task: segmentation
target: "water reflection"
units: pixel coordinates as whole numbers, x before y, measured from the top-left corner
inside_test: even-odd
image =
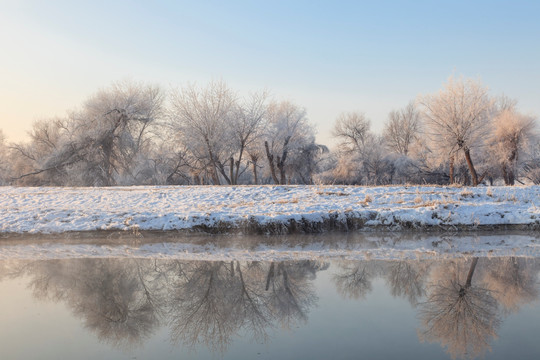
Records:
[[[198,261],[123,259],[76,259],[23,262],[0,263],[0,277],[28,277],[33,296],[37,299],[63,303],[102,341],[116,347],[123,348],[141,345],[161,327],[168,327],[172,344],[193,348],[201,344],[219,353],[224,353],[240,333],[249,333],[255,341],[266,342],[270,329],[291,328],[305,324],[311,311],[318,303],[315,281],[319,272],[329,269],[331,263],[311,260],[278,262]],[[440,343],[453,358],[476,358],[488,351],[505,316],[538,298],[538,278],[540,260],[532,258],[464,258],[450,260],[396,261],[332,261],[331,278],[336,290],[344,298],[360,302],[371,292],[375,279],[383,279],[391,295],[407,300],[417,313],[419,338],[423,341]]]
[[[432,269],[430,282],[427,287],[427,297],[426,302],[421,304],[419,311],[423,327],[420,334],[421,338],[430,341],[437,341],[447,348],[452,357],[469,357],[473,358],[481,355],[488,349],[491,339],[495,337],[500,321],[498,310],[498,304],[493,295],[493,291],[482,280],[478,280],[478,274],[473,283],[473,277],[478,265],[478,257],[465,261],[453,261],[443,266],[439,264]]]
[[[162,285],[156,280],[158,275],[149,262],[131,261],[116,261],[112,259],[83,259],[74,261],[64,261],[60,260],[31,262],[15,268],[11,276],[29,275],[31,279],[29,285],[34,296],[38,299],[65,302],[75,315],[83,320],[85,327],[95,333],[100,340],[115,346],[127,346],[143,342],[158,326],[165,299],[160,295]]]

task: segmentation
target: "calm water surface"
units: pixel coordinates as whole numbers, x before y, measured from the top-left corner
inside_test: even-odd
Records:
[[[532,257],[473,257],[464,255],[453,259],[391,260],[344,260],[340,259],[287,261],[188,261],[182,260],[91,258],[51,260],[6,260],[0,262],[0,359],[375,359],[443,359],[447,358],[536,359],[540,356],[539,326],[540,322],[539,283],[540,259]]]

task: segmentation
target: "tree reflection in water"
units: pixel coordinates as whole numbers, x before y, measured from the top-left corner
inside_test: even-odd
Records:
[[[443,266],[437,266],[431,274],[432,278],[427,287],[427,301],[420,306],[420,315],[424,328],[420,334],[421,339],[429,341],[438,341],[445,346],[452,357],[474,358],[481,355],[489,348],[490,340],[496,336],[500,320],[497,310],[498,304],[493,295],[493,291],[487,288],[484,283],[478,280],[473,283],[473,277],[478,265],[478,257],[470,260],[454,260]]]
[[[389,264],[387,269],[383,274],[391,291],[391,294],[395,297],[402,297],[408,300],[411,305],[416,306],[419,300],[425,296],[425,282],[430,270],[431,262],[425,261],[394,261]]]
[[[29,275],[31,288],[35,297],[40,299],[65,302],[75,315],[81,318],[86,328],[95,333],[101,341],[124,349],[143,342],[161,325],[168,324],[173,343],[181,343],[190,347],[203,344],[218,352],[224,352],[233,338],[243,331],[250,333],[257,340],[266,342],[268,329],[278,326],[289,328],[306,319],[310,310],[317,301],[313,282],[317,272],[328,268],[328,263],[308,261],[269,263],[253,262],[160,261],[154,260],[83,259],[73,260],[34,261],[3,272],[15,277]]]
[[[352,299],[363,299],[372,289],[372,282],[376,275],[376,270],[373,262],[341,261],[339,265],[340,270],[333,276],[338,292],[344,297]]]
[[[73,313],[102,341],[117,347],[124,348],[143,343],[161,326],[169,326],[171,342],[191,347],[202,344],[218,352],[225,352],[233,340],[243,333],[251,334],[254,340],[263,342],[267,340],[269,330],[276,328],[292,328],[307,321],[310,311],[318,301],[314,281],[319,271],[328,269],[330,263],[317,261],[296,261],[270,262],[145,260],[139,259],[79,259],[25,262],[14,264],[0,263],[0,278],[28,276],[33,294],[36,298],[66,303]],[[411,261],[336,261],[335,272],[331,278],[342,297],[359,301],[371,292],[373,281],[378,278],[384,279],[393,297],[405,298],[418,312],[422,328],[418,331],[421,340],[441,343],[453,357],[474,358],[489,349],[503,316],[538,298],[537,282],[540,265],[538,259],[510,258],[489,259],[467,258],[449,260]]]
[[[241,330],[248,330],[256,340],[265,341],[267,337],[267,331],[277,323],[289,328],[298,321],[306,320],[308,311],[316,302],[316,296],[312,282],[317,271],[328,266],[311,261],[271,263],[248,262],[244,263],[233,261],[229,263],[221,262],[207,262],[189,263],[173,286],[169,314],[172,342],[181,342],[191,346],[202,343],[217,351],[225,351],[234,336]]]
[[[538,291],[536,287],[537,281],[538,267],[529,259],[523,258],[509,257],[494,260],[490,259],[486,260],[488,264],[484,279],[492,291],[495,298],[504,308],[507,313],[516,312],[520,307],[537,299],[538,295]]]
[[[38,298],[65,301],[72,310],[75,315],[82,318],[86,327],[97,335],[100,340],[119,347],[139,343],[148,338],[159,324],[160,305],[152,286],[152,282],[147,278],[150,273],[140,261],[118,261],[114,259],[85,259],[74,261],[42,261],[30,264],[25,270],[32,273],[33,278],[30,284],[34,294]]]

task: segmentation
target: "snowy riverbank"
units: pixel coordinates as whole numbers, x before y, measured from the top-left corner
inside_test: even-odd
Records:
[[[280,234],[340,230],[371,230],[376,229],[401,230],[502,228],[516,228],[533,229],[540,228],[540,187],[482,187],[474,188],[419,186],[373,187],[335,186],[200,186],[158,187],[143,187],[83,188],[50,188],[0,187],[0,233],[52,233],[101,230],[144,231],[190,230],[217,233],[241,232],[246,233]]]

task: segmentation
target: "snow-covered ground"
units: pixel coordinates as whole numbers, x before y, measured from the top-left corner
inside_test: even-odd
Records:
[[[470,229],[501,226],[540,229],[540,186],[514,187],[479,187],[475,188],[419,186],[373,187],[335,186],[183,186],[167,187],[138,187],[87,188],[21,187],[0,187],[0,233],[54,233],[80,231],[113,230],[136,232],[147,230],[190,230],[216,233],[231,232],[283,234],[332,230],[415,229]]]

